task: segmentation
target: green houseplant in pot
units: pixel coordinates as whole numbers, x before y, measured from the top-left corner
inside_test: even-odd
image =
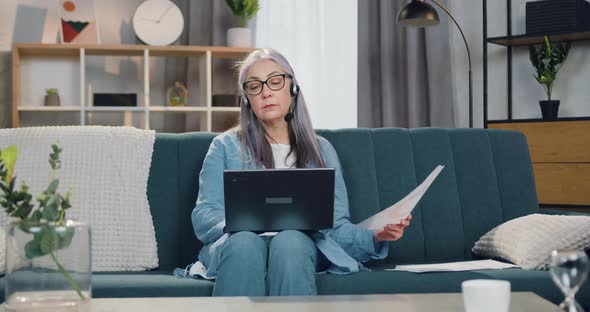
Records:
[[[91,270],[90,231],[88,225],[66,219],[66,210],[70,208],[70,190],[64,196],[58,192],[59,180],[56,176],[56,172],[61,166],[60,154],[62,149],[55,143],[48,158],[52,173],[48,187],[34,199],[27,185],[23,182],[19,190],[16,186],[16,177],[13,177],[18,153],[16,144],[0,150],[0,205],[11,220],[6,237],[6,256],[5,301],[4,307],[6,311],[53,310],[65,310],[70,309],[81,311],[90,309],[89,301],[91,297]]]
[[[540,101],[540,103],[543,120],[557,120],[558,112],[560,101],[558,100],[552,100],[552,89],[558,73],[568,56],[571,46],[569,42],[557,44],[551,42],[547,36],[545,36],[543,45],[537,49],[534,45],[529,46],[529,50],[530,60],[536,72],[533,76],[545,89],[547,96],[547,100]]]
[[[60,99],[58,89],[54,88],[48,88],[47,90],[46,88],[45,102],[45,106],[60,106]]]
[[[254,17],[259,10],[259,4],[258,0],[226,0],[227,5],[229,6],[233,14],[238,25],[238,27],[228,29],[227,34],[227,42],[228,46],[241,47],[250,47],[252,46],[250,29],[247,28],[248,21]]]

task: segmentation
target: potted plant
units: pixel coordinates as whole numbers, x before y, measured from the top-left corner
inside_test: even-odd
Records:
[[[544,44],[537,49],[534,45],[529,46],[530,61],[537,72],[532,76],[546,89],[547,100],[540,100],[540,104],[543,120],[556,120],[557,118],[560,101],[551,99],[553,85],[557,77],[557,74],[563,64],[567,58],[571,46],[569,42],[562,44],[555,44],[550,41],[547,35],[545,35]]]
[[[59,106],[60,104],[60,99],[58,89],[54,88],[48,88],[47,90],[46,88],[45,102],[45,106]]]
[[[53,173],[48,186],[38,197],[33,197],[26,184],[22,183],[20,189],[16,187],[16,177],[13,176],[18,154],[17,146],[13,145],[0,150],[0,205],[11,220],[6,237],[5,307],[7,311],[52,310],[71,308],[77,311],[87,310],[91,296],[91,269],[90,230],[88,224],[66,220],[66,210],[70,208],[70,190],[64,196],[58,192],[59,180],[56,176],[56,172],[61,166],[60,154],[62,150],[57,143],[53,145],[48,159]]]
[[[248,21],[253,18],[260,8],[258,0],[226,0],[226,2],[232,11],[238,25],[238,27],[228,29],[227,34],[227,40],[228,46],[241,47],[250,47],[252,46],[250,29],[247,28]]]

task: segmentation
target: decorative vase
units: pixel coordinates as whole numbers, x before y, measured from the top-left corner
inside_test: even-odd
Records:
[[[45,101],[44,105],[47,106],[60,106],[60,99],[59,95],[55,94],[50,94],[52,95],[45,95]]]
[[[252,47],[251,36],[251,32],[249,28],[235,27],[237,28],[231,28],[227,30],[227,42],[228,46],[233,47]]]
[[[552,121],[557,119],[560,102],[559,100],[544,100],[539,102],[541,109],[542,115],[542,119],[548,121]]]
[[[63,226],[52,223],[25,224],[16,222],[10,224],[6,238],[6,257],[5,298],[4,311],[90,311],[91,287],[91,251],[90,228],[87,224],[78,222],[66,221]]]
[[[168,88],[166,93],[167,103],[168,106],[185,106],[188,101],[188,91],[184,84],[175,81],[174,86]]]

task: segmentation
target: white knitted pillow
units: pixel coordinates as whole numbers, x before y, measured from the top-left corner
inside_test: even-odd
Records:
[[[34,197],[47,187],[51,178],[51,169],[47,159],[53,145],[58,139],[63,150],[61,154],[62,168],[56,173],[60,181],[59,191],[65,193],[71,187],[71,207],[67,212],[67,218],[90,223],[92,235],[92,263],[93,271],[140,271],[159,267],[154,226],[147,197],[147,184],[155,136],[155,131],[123,127],[77,126],[65,126],[63,127],[37,127],[9,129],[0,129],[0,148],[16,144],[19,150],[15,171],[18,187],[25,180]],[[1,208],[0,224],[7,224],[6,215]]]
[[[551,251],[559,249],[573,249],[584,250],[590,247],[590,216],[575,216],[532,214],[508,221],[496,227],[480,238],[475,244],[472,250],[476,255],[492,258],[501,258],[509,261],[525,269],[548,269]]]

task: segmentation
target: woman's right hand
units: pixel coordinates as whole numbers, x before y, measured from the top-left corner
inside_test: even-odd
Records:
[[[409,226],[412,218],[411,214],[403,220],[398,224],[388,224],[381,230],[375,230],[373,234],[373,239],[375,243],[386,241],[396,241],[402,238],[404,233],[404,229]]]

